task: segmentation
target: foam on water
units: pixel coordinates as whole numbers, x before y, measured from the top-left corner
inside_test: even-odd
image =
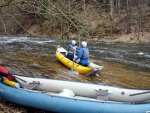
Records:
[[[90,52],[90,59],[103,60],[117,62],[132,66],[136,68],[139,67],[144,67],[149,69],[150,71],[150,48],[149,44],[134,44],[116,43],[98,42],[94,41],[90,41],[89,40],[88,45]],[[33,51],[33,50],[39,53],[46,53],[48,54],[50,52],[54,54],[58,45],[67,48],[67,46],[70,41],[68,40],[64,40],[58,39],[60,40],[49,38],[30,37],[26,37],[8,36],[0,36],[0,50],[4,51],[6,50],[10,50],[10,49],[15,52],[19,50],[28,51]]]
[[[19,42],[23,42],[34,43],[43,44],[44,43],[55,42],[55,40],[43,38],[40,38],[40,41],[38,37],[36,38],[37,37],[32,38],[34,37],[1,37],[0,39],[0,43],[8,43]]]

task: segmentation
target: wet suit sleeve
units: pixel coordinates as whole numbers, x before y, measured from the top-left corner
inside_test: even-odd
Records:
[[[70,43],[68,46],[68,51],[71,49],[72,45]]]
[[[77,49],[78,56],[74,59],[76,60],[80,59],[82,56],[84,51],[82,50],[84,49]]]

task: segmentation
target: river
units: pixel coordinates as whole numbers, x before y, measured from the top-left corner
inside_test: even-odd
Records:
[[[150,44],[135,44],[117,43],[111,42],[113,43],[106,42],[88,41],[88,45],[90,52],[90,61],[95,63],[104,67],[99,74],[99,76],[95,76],[75,75],[70,72],[70,69],[67,68],[58,61],[55,56],[55,53],[57,46],[61,46],[67,48],[68,43],[72,42],[70,40],[50,38],[31,37],[13,36],[0,36],[0,65],[4,66],[8,70],[15,74],[32,76],[37,77],[43,77],[56,79],[60,79],[74,81],[86,82],[93,83],[102,83],[104,84],[120,86],[132,88],[150,88]],[[8,104],[0,99],[1,105],[0,110],[6,112],[12,112],[12,109],[9,110],[10,106],[13,107],[14,112],[18,111],[19,112],[30,113],[28,112],[37,113],[47,113],[38,110],[24,107],[12,104]]]
[[[65,76],[65,79],[73,80],[77,80],[86,82],[101,83],[116,85],[128,87],[134,87],[149,88],[149,84],[150,70],[150,44],[136,44],[132,43],[128,44],[126,43],[102,42],[92,41],[88,41],[88,46],[90,50],[90,60],[100,65],[104,66],[103,70],[101,72],[98,77],[86,77],[82,75],[81,76],[69,78],[70,77]],[[15,73],[16,70],[17,72],[17,73],[26,74],[31,74],[36,76],[40,76],[44,75],[49,76],[48,73],[48,69],[52,71],[51,76],[53,72],[55,75],[59,70],[59,76],[55,77],[53,76],[54,78],[61,79],[61,74],[64,77],[63,75],[68,71],[63,65],[59,63],[55,57],[55,53],[57,46],[61,46],[67,48],[68,43],[72,42],[70,41],[72,40],[49,38],[32,37],[12,36],[0,36],[0,53],[2,53],[1,57],[0,58],[0,63],[5,66],[10,67],[7,69],[9,69]],[[19,66],[18,68],[23,67],[18,71],[17,69],[18,64]],[[78,46],[80,46],[79,42],[77,39]],[[43,59],[40,61],[39,57]],[[41,68],[41,65],[43,65],[43,68]],[[30,67],[28,70],[28,65]],[[53,65],[48,65],[48,64],[52,64]],[[23,69],[26,67],[27,69]],[[55,69],[57,68],[58,70]]]

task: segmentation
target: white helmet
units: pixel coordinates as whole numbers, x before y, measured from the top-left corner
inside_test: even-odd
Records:
[[[87,46],[87,42],[84,41],[81,43],[82,47],[86,47]]]
[[[72,40],[72,45],[76,45],[76,41],[74,40]]]

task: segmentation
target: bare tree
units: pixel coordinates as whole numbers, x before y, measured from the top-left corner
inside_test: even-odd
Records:
[[[6,34],[13,33],[10,31],[17,31],[23,33],[30,33],[30,30],[28,31],[32,26],[35,23],[37,30],[41,30],[41,32],[52,34],[60,34],[57,36],[66,36],[64,37],[70,36],[70,33],[73,37],[77,37],[74,35],[79,34],[84,37],[89,36],[97,38],[110,35],[109,33],[111,30],[111,36],[115,33],[125,33],[123,32],[130,33],[133,27],[137,27],[135,31],[139,40],[139,33],[144,31],[143,21],[144,9],[143,3],[148,2],[148,0],[63,0],[65,1],[59,0],[18,0],[20,1],[12,0],[7,0],[10,2],[5,4],[0,4],[1,13],[0,18],[0,23],[3,27],[0,27],[0,31]],[[11,11],[15,9],[9,6],[15,6],[19,13],[16,13],[16,11]],[[10,23],[12,22],[18,25],[14,27]],[[29,22],[29,25],[25,24]],[[105,22],[109,21],[110,23]],[[18,32],[14,32],[14,34],[16,33]]]
[[[136,4],[138,14],[137,19],[137,26],[135,32],[135,34],[138,34],[136,35],[138,40],[140,40],[140,34],[141,32],[143,36],[143,12],[142,8],[143,10],[143,5],[144,1],[142,0],[138,0],[138,2]]]
[[[117,5],[118,3],[118,8],[119,18],[120,20],[120,16],[121,4],[121,0],[118,0]]]
[[[130,22],[131,15],[130,11],[131,13],[130,8],[130,0],[126,0],[127,13],[127,33],[131,32],[130,31]]]
[[[111,36],[113,34],[114,26],[114,0],[110,0],[110,10],[111,8],[110,13],[111,25]]]
[[[86,15],[86,0],[83,0],[83,6],[84,12]]]

